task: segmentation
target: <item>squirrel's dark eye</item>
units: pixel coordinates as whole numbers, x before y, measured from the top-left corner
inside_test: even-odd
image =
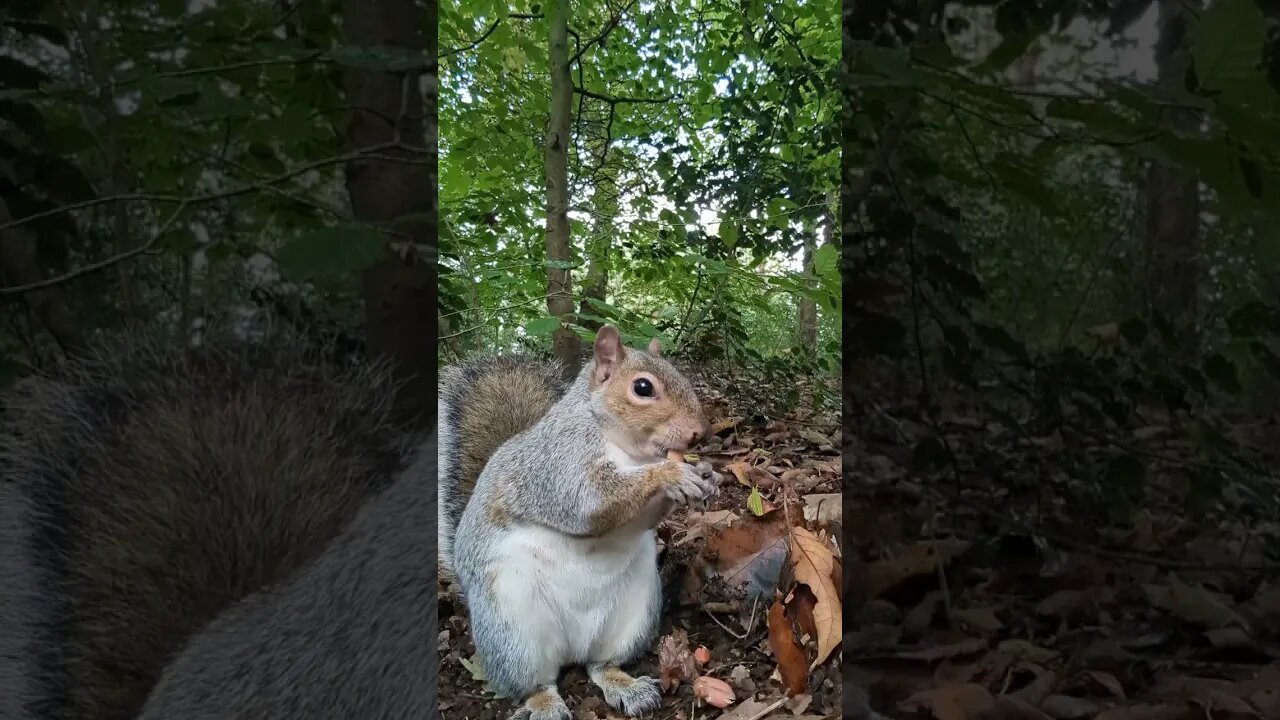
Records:
[[[639,397],[652,397],[654,393],[654,388],[652,383],[646,378],[638,378],[633,383],[633,390]]]

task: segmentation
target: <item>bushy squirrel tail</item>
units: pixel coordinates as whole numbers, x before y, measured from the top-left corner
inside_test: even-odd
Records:
[[[438,519],[440,573],[448,578],[453,572],[453,539],[455,530],[482,470],[489,459],[502,444],[535,424],[565,392],[567,387],[560,363],[522,356],[485,356],[443,369],[439,377],[438,413],[438,462],[439,484]]]

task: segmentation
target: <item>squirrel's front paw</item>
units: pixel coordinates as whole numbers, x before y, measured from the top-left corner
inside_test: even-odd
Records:
[[[704,504],[714,497],[718,493],[719,477],[712,469],[709,463],[701,462],[696,466],[680,463],[680,477],[678,482],[667,487],[667,495],[678,502],[691,504],[697,502]]]
[[[709,462],[703,461],[697,464],[694,469],[698,473],[699,479],[698,481],[703,491],[702,500],[704,504],[709,504],[719,493],[719,487],[723,477],[713,469]]]

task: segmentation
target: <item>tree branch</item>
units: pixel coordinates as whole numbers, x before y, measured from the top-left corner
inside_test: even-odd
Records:
[[[392,142],[369,146],[360,150],[308,163],[251,184],[227,190],[184,198],[169,196],[124,196],[123,199],[148,198],[177,203],[178,206],[152,235],[148,241],[126,252],[116,254],[102,260],[46,280],[9,287],[0,287],[0,295],[14,295],[48,287],[113,266],[118,263],[149,252],[172,226],[182,212],[192,206],[235,197],[266,189],[279,183],[310,171],[333,165],[365,160],[417,163],[421,162],[414,159],[378,154],[383,151],[396,149],[425,152],[423,148]],[[35,214],[18,220],[0,224],[1,231],[47,216],[105,202],[122,201],[122,197],[106,198]]]
[[[596,92],[574,85],[573,90],[583,96],[603,101],[614,105],[622,103],[648,103],[655,104],[669,102],[675,98],[674,94],[659,98],[640,98],[617,96],[611,96]]]
[[[629,0],[615,15],[614,14],[599,33],[586,41],[580,43],[579,47],[575,53],[570,59],[570,65],[577,63],[582,56],[589,50],[591,46],[602,42],[617,26],[620,22],[624,14],[635,4],[636,0]]]
[[[467,45],[454,49],[446,50],[438,55],[438,59],[442,59],[457,54],[475,49],[495,31],[502,21],[502,18],[497,18],[481,36]]]

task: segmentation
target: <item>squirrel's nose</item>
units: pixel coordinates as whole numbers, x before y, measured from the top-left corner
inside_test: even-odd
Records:
[[[701,427],[692,429],[689,433],[687,443],[690,448],[707,433],[707,427],[705,424]]]

